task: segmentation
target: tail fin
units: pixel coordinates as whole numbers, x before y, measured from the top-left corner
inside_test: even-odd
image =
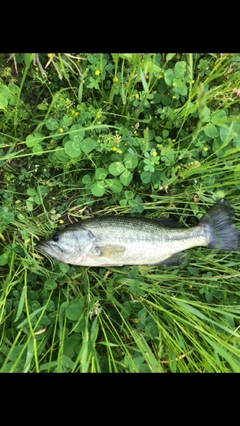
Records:
[[[233,208],[229,202],[224,199],[220,199],[214,206],[210,208],[208,212],[200,219],[199,225],[203,226],[208,228],[209,237],[210,241],[208,245],[209,248],[215,248],[223,250],[236,251],[240,251],[240,232],[234,224],[235,217],[235,213]]]

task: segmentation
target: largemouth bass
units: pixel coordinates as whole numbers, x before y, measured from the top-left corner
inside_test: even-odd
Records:
[[[167,220],[121,216],[104,216],[82,220],[79,224],[69,226],[53,235],[50,239],[40,242],[37,246],[41,251],[62,262],[75,265],[92,266],[152,265],[170,264],[175,263],[177,254],[189,248],[200,246],[232,251],[240,251],[240,232],[234,224],[235,214],[233,207],[227,200],[221,199],[201,218],[197,226],[189,228],[174,227],[168,224]]]

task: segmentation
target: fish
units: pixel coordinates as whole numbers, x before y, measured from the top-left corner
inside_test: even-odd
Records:
[[[201,246],[206,248],[233,251],[240,251],[240,231],[235,225],[235,210],[227,199],[220,199],[200,220],[196,226],[190,227],[184,227],[177,225],[170,219],[123,216],[102,216],[84,219],[76,224],[69,225],[62,230],[53,234],[49,239],[41,241],[37,246],[40,251],[61,262],[76,265],[94,267],[122,266],[127,265],[176,265],[182,262],[182,251],[195,247]]]

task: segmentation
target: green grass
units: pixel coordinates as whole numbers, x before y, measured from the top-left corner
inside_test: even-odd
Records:
[[[185,264],[178,268],[152,267],[91,268],[72,266],[41,256],[35,246],[40,238],[50,235],[56,229],[85,217],[106,214],[127,215],[141,215],[149,217],[173,217],[186,226],[194,226],[210,206],[224,196],[234,205],[237,227],[240,217],[240,169],[239,165],[240,135],[239,104],[240,56],[236,54],[132,54],[98,55],[82,54],[0,55],[0,355],[0,372],[240,372],[240,254],[199,248],[189,250]]]

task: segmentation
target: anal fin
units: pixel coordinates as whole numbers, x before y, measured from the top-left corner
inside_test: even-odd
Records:
[[[169,267],[184,266],[187,262],[189,258],[190,254],[187,252],[180,252],[176,253],[164,260],[160,262],[155,264],[156,266],[160,266],[160,265]]]

